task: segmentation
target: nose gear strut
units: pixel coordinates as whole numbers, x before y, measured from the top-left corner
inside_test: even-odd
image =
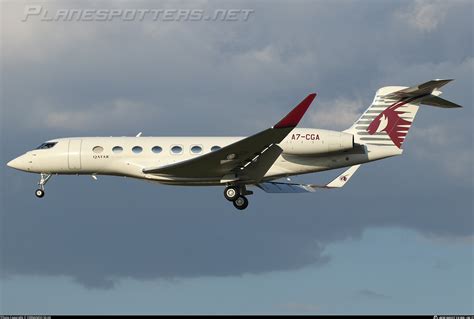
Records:
[[[38,183],[39,188],[35,191],[35,195],[39,198],[41,198],[43,197],[45,193],[44,188],[45,185],[48,181],[51,178],[52,174],[41,173],[40,176],[40,180]]]

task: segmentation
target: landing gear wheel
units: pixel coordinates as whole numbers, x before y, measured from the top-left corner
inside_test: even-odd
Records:
[[[44,190],[40,189],[38,189],[35,191],[35,195],[39,198],[42,198],[43,197],[45,193]]]
[[[238,188],[233,186],[228,186],[230,187],[226,187],[224,191],[224,197],[229,201],[235,201],[240,195],[239,190]]]
[[[247,198],[244,196],[238,196],[234,202],[233,200],[234,207],[240,210],[243,210],[247,208],[248,204],[249,203]]]

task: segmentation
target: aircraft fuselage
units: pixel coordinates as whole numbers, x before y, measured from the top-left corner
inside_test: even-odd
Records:
[[[56,143],[53,147],[32,150],[11,161],[8,165],[17,169],[34,173],[61,174],[108,175],[124,176],[177,185],[213,185],[226,184],[221,175],[205,179],[183,178],[170,177],[144,173],[143,168],[165,166],[197,157],[240,140],[245,137],[143,137],[84,137],[64,138],[51,140],[45,143]],[[271,180],[281,177],[316,172],[354,165],[401,154],[394,149],[372,147],[371,152],[367,152],[365,147],[361,145],[354,147],[351,135],[341,132],[309,128],[295,128],[278,146],[284,150],[264,176],[264,180]]]

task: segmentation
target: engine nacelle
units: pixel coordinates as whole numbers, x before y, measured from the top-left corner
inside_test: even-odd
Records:
[[[284,153],[296,155],[314,155],[349,150],[353,148],[354,144],[354,138],[352,134],[341,132],[326,130],[300,128],[302,129],[295,129],[279,144],[283,149]]]

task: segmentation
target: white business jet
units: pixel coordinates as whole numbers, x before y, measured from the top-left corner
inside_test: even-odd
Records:
[[[456,108],[460,106],[439,97],[441,87],[452,80],[434,80],[412,87],[388,86],[378,90],[371,105],[351,127],[341,132],[311,128],[295,128],[316,96],[314,93],[309,95],[289,113],[274,126],[249,137],[142,137],[141,133],[134,137],[82,137],[54,139],[46,142],[9,162],[7,166],[23,171],[40,174],[39,187],[35,193],[38,198],[43,198],[45,185],[53,175],[89,174],[96,180],[96,175],[111,175],[132,177],[165,184],[203,186],[220,185],[225,186],[224,195],[239,210],[245,209],[248,205],[247,195],[254,193],[246,188],[253,185],[268,193],[287,193],[314,192],[319,189],[339,188],[345,185],[361,164],[402,154],[402,145],[418,110],[420,104],[446,108]],[[350,167],[327,185],[301,184],[274,181],[280,178],[334,169]]]

